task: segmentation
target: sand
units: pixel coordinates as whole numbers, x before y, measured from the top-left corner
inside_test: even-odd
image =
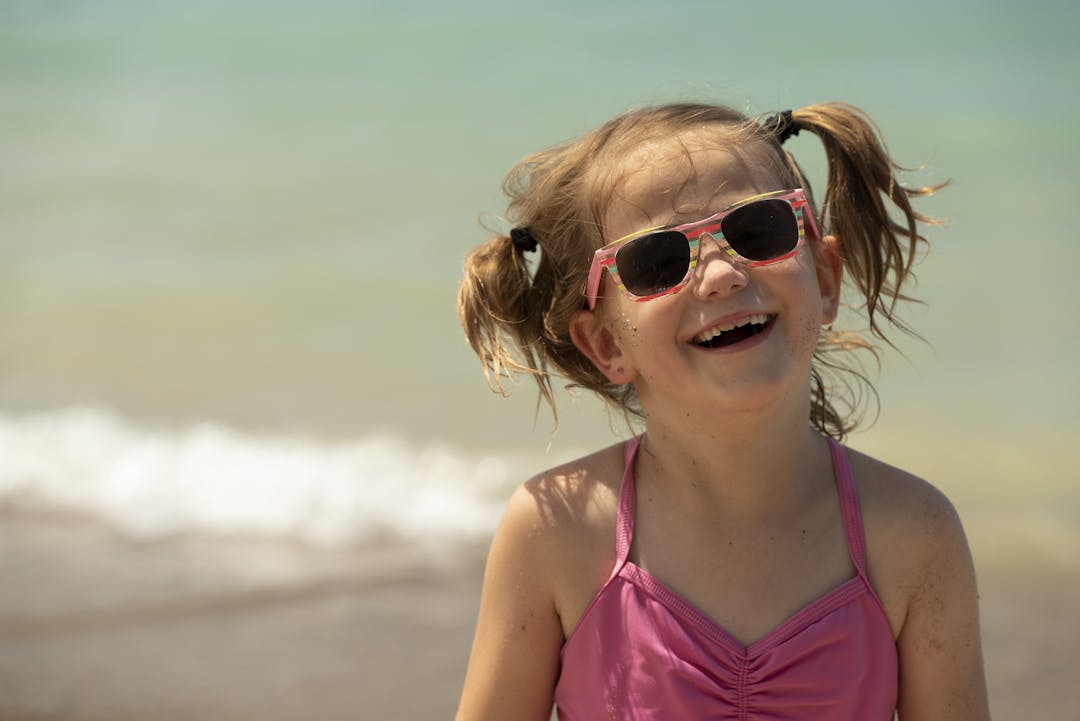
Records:
[[[452,718],[463,675],[477,607],[483,555],[482,547],[417,549],[390,546],[364,550],[321,550],[268,542],[173,539],[135,545],[91,521],[75,518],[4,512],[0,522],[0,720],[125,721],[199,719],[281,721],[296,719],[379,719],[384,721]],[[1080,654],[1080,574],[1060,566],[981,567],[985,656],[995,719],[1078,720],[1080,700],[1075,674]]]

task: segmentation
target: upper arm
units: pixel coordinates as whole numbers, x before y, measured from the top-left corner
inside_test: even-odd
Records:
[[[550,717],[554,687],[559,671],[559,658],[563,637],[551,583],[550,523],[546,522],[534,496],[522,487],[513,496],[493,540],[486,567],[478,621],[461,700],[456,717],[457,721],[507,719],[546,721]]]
[[[979,625],[978,596],[972,559],[960,520],[951,504],[938,491],[928,488],[919,501],[908,540],[914,551],[906,617],[897,640],[900,659],[899,713],[901,721],[980,720],[990,719],[983,667]]]

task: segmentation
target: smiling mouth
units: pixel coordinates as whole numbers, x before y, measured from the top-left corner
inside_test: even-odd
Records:
[[[714,327],[693,338],[693,343],[702,348],[715,348],[733,345],[753,336],[764,332],[775,316],[763,314],[756,314],[748,317],[736,324]]]

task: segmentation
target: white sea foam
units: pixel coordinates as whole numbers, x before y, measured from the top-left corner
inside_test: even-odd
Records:
[[[103,410],[70,409],[48,413],[17,416],[0,415],[0,503],[18,509],[52,509],[83,512],[99,516],[131,538],[150,539],[181,532],[294,539],[318,545],[351,545],[380,539],[441,540],[479,538],[493,531],[507,493],[508,464],[497,457],[471,457],[447,447],[415,447],[394,436],[368,437],[349,444],[249,435],[215,424],[202,424],[180,431],[141,429]]]

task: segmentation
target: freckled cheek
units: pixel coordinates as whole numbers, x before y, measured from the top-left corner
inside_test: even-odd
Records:
[[[817,348],[820,330],[820,326],[815,318],[811,317],[807,317],[804,321],[804,325],[801,332],[796,340],[796,347],[795,349],[800,356],[811,356]]]
[[[626,343],[636,345],[640,342],[638,327],[634,321],[626,315],[622,315],[620,319],[613,326],[613,334],[620,343]]]
[[[794,351],[801,356],[811,356],[817,349],[824,317],[820,299],[815,295],[809,295],[804,312],[797,322],[797,327],[793,340]]]
[[[799,310],[791,320],[789,342],[793,355],[810,357],[817,348],[821,326],[824,321],[820,290],[811,269],[800,256],[800,263],[791,265],[788,280],[799,290],[791,296]]]

